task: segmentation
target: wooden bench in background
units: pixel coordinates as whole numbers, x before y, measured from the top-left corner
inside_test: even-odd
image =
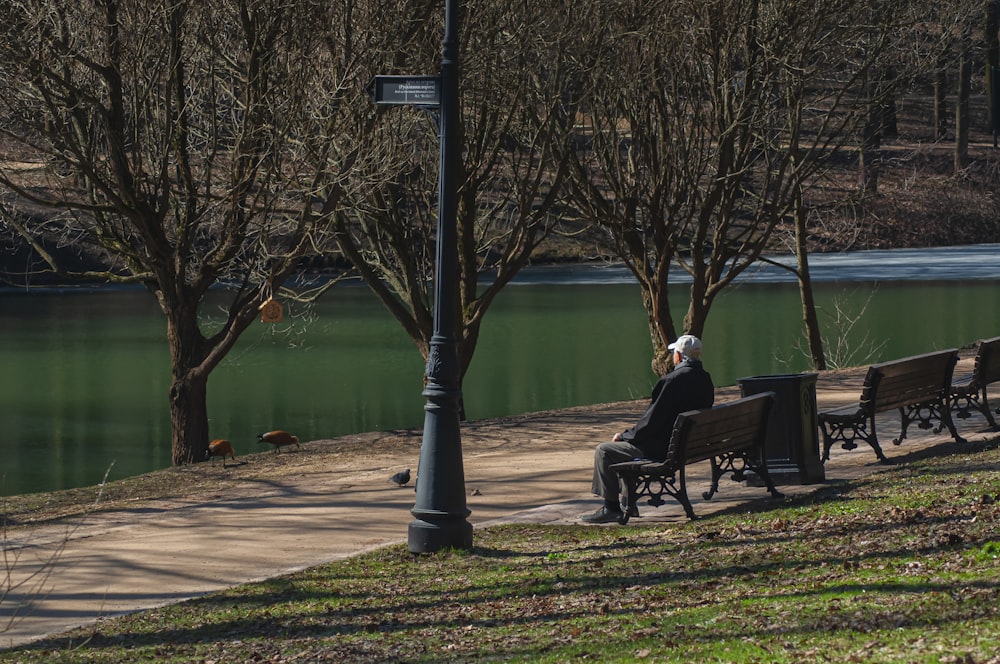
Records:
[[[831,447],[838,442],[847,450],[857,448],[856,440],[860,439],[868,443],[882,462],[887,460],[878,442],[875,420],[876,414],[891,410],[898,409],[901,419],[900,435],[892,441],[898,446],[905,437],[910,423],[917,422],[920,429],[931,429],[937,421],[936,434],[946,427],[957,442],[966,442],[957,433],[950,414],[950,399],[953,370],[958,358],[957,350],[951,349],[901,359],[870,366],[863,384],[859,403],[818,412],[818,420],[824,437],[823,461],[828,460]]]
[[[979,341],[972,373],[955,377],[951,385],[950,398],[950,407],[956,417],[963,419],[970,418],[972,410],[978,411],[985,416],[991,428],[995,430],[998,426],[993,416],[994,412],[1000,413],[1000,409],[992,410],[988,400],[987,385],[1000,381],[1000,336]]]
[[[610,466],[627,486],[626,503],[620,523],[625,524],[638,499],[647,495],[649,505],[658,506],[664,503],[663,494],[671,496],[681,504],[688,518],[694,519],[695,515],[686,491],[685,465],[707,460],[711,462],[712,477],[710,489],[702,494],[707,501],[718,491],[719,479],[728,472],[734,481],[742,481],[748,469],[763,479],[768,491],[776,498],[781,498],[766,469],[766,456],[763,452],[769,412],[774,400],[774,392],[763,392],[752,396],[720,404],[708,409],[688,411],[679,415],[675,421],[665,461],[639,459]]]

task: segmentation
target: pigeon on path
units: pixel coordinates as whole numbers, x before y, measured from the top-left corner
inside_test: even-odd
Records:
[[[410,469],[406,469],[392,475],[387,481],[401,487],[409,483],[411,477],[410,473]]]

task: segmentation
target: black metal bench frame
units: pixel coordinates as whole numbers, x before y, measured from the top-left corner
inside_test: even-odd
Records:
[[[774,392],[763,392],[755,395],[709,408],[681,413],[675,421],[665,461],[639,459],[610,466],[625,484],[625,508],[619,522],[624,525],[639,498],[648,497],[648,505],[657,506],[664,504],[663,494],[668,494],[680,503],[689,519],[696,519],[687,491],[685,469],[688,464],[709,460],[711,465],[711,488],[702,494],[707,501],[718,491],[720,477],[731,473],[733,481],[743,481],[750,470],[762,479],[773,497],[784,497],[775,487],[767,470],[764,448],[769,411],[774,401]]]
[[[949,400],[953,370],[958,358],[956,348],[899,359],[870,366],[865,378],[859,403],[818,412],[818,421],[824,437],[823,462],[827,461],[833,444],[840,442],[844,450],[857,448],[856,440],[861,439],[871,446],[880,461],[887,461],[878,441],[875,419],[876,414],[896,409],[900,413],[901,427],[899,436],[892,441],[894,445],[900,445],[911,423],[916,422],[921,429],[933,429],[936,434],[946,427],[957,442],[966,442],[957,432],[951,417]]]
[[[1000,414],[1000,408],[994,410],[989,403],[987,392],[987,385],[1000,381],[1000,336],[979,341],[972,373],[953,378],[949,397],[951,410],[954,416],[963,419],[969,418],[974,410],[984,415],[993,430],[999,429],[993,414],[995,412]]]

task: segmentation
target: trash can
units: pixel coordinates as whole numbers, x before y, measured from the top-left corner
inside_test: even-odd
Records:
[[[825,478],[824,467],[820,459],[816,399],[816,379],[818,374],[811,373],[745,377],[737,380],[743,397],[769,391],[774,392],[776,399],[770,411],[765,446],[768,471],[775,484],[808,484],[822,482]],[[753,478],[747,483],[760,483],[759,478]]]

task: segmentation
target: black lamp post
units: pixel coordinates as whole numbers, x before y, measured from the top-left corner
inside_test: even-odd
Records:
[[[472,526],[468,521],[460,430],[461,374],[455,337],[458,305],[457,274],[457,193],[456,176],[460,157],[458,75],[458,0],[445,0],[445,30],[440,77],[441,94],[439,136],[440,148],[439,195],[434,293],[435,297],[434,325],[426,371],[424,432],[419,462],[415,505],[411,511],[415,519],[408,526],[408,549],[414,553],[430,553],[445,548],[472,548]]]

